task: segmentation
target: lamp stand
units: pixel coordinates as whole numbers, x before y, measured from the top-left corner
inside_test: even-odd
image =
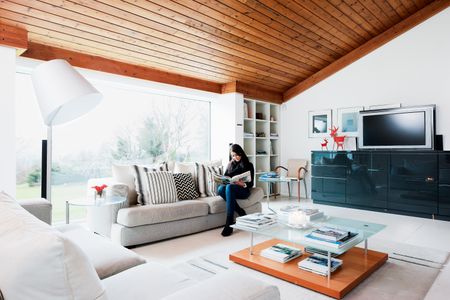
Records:
[[[47,127],[47,143],[46,172],[46,183],[45,181],[46,187],[46,198],[50,203],[51,201],[51,190],[52,164],[52,127],[51,125]]]

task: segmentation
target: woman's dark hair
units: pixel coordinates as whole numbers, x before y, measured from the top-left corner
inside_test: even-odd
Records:
[[[233,152],[240,156],[241,158],[241,163],[246,164],[250,163],[249,162],[249,160],[246,154],[242,148],[239,144],[232,144],[230,147],[230,159],[231,157],[231,152]]]

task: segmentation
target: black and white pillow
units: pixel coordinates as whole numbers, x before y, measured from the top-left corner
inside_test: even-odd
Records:
[[[161,204],[172,203],[177,202],[177,192],[173,175],[171,172],[161,171],[157,171],[155,172],[147,172],[147,180],[149,189],[145,192],[144,203],[145,205],[152,204]]]
[[[198,198],[199,196],[198,192],[197,192],[192,174],[188,173],[177,173],[173,174],[174,179],[176,188],[178,200],[189,200]]]
[[[214,179],[214,175],[223,175],[223,167],[221,166],[217,167],[213,166],[204,166],[205,174],[207,179],[206,194],[208,196],[218,196],[217,191],[218,185],[216,181]]]
[[[134,172],[135,180],[135,184],[137,195],[137,202],[142,205],[145,205],[145,201],[143,199],[147,194],[149,189],[147,177],[147,173],[150,172],[165,171],[165,172],[169,171],[168,168],[168,164],[165,162],[163,162],[158,165],[154,166],[150,166],[134,165],[132,167]]]

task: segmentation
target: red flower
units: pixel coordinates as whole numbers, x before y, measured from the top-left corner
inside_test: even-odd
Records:
[[[95,189],[98,195],[101,195],[103,191],[107,186],[108,185],[104,184],[100,186],[92,186],[91,188]]]

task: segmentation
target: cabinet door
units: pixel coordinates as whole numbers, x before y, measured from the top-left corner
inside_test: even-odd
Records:
[[[442,153],[439,157],[439,168],[440,166],[439,175],[439,201],[438,205],[439,211],[439,215],[450,216],[450,153]]]
[[[346,191],[347,195],[347,203],[362,206],[378,208],[387,208],[388,177],[388,170],[389,154],[367,153],[358,153],[354,152],[352,156],[352,160],[347,177],[347,187]]]
[[[330,202],[337,203],[345,203],[346,199],[346,179],[316,178],[312,177],[312,199],[314,200]]]
[[[390,181],[389,182],[390,186],[388,200],[388,209],[400,210],[424,214],[437,214],[438,188],[437,174],[438,170],[438,155],[431,153],[396,153],[391,155]]]

